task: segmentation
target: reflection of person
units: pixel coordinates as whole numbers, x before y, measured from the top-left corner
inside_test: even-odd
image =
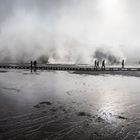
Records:
[[[31,60],[30,64],[30,68],[32,73],[33,66],[33,62]]]
[[[34,61],[33,65],[34,63],[34,71],[36,71],[37,67],[37,61]]]
[[[102,63],[102,68],[105,69],[105,60],[103,60]]]
[[[122,68],[124,68],[124,58],[122,61]]]

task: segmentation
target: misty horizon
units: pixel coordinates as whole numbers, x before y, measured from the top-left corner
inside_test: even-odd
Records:
[[[0,0],[0,62],[27,62],[33,59],[36,59],[40,61],[45,59],[47,63],[47,61],[51,63],[85,63],[89,64],[93,63],[94,59],[106,59],[107,62],[112,63],[117,63],[124,59],[129,63],[130,62],[137,63],[140,59],[139,52],[140,54],[140,43],[139,39],[140,31],[139,22],[140,24],[139,15],[139,10],[140,2],[137,0],[133,1],[129,0],[124,0],[123,2],[120,0],[89,0],[85,1],[83,0],[79,1],[73,0],[70,1],[66,0],[45,0],[47,1],[39,0],[40,1],[34,0],[27,1],[23,0]]]

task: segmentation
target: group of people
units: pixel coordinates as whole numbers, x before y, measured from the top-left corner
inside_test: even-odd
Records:
[[[94,66],[94,67],[98,69],[99,67],[100,69],[100,62],[96,60],[95,59]],[[105,69],[105,60],[102,61],[101,69]],[[122,68],[124,68],[125,62],[123,58],[121,65],[122,63]]]
[[[31,73],[32,71],[33,69],[35,73],[37,69],[37,61],[35,60],[36,61],[31,61],[30,63]]]
[[[30,63],[31,73],[32,71],[33,69],[35,73],[37,69],[37,61],[35,60],[36,61],[31,61]],[[94,66],[96,69],[100,68],[100,62],[96,60],[95,59]],[[102,61],[101,69],[105,69],[105,60]],[[124,68],[125,63],[123,58],[122,63],[122,68]]]
[[[95,60],[94,67],[96,68],[100,68],[100,62]],[[105,69],[105,59],[104,61],[103,59],[101,68],[104,69]]]

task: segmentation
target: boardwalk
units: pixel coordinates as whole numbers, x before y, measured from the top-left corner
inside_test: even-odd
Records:
[[[120,68],[122,67],[106,67],[105,69],[99,68],[94,68],[94,66],[85,65],[81,65],[67,64],[48,64],[44,65],[38,64],[37,69],[40,70],[54,70],[69,71],[140,71],[140,68],[132,67]],[[21,64],[13,63],[0,63],[0,69],[30,69],[30,64],[28,63]]]

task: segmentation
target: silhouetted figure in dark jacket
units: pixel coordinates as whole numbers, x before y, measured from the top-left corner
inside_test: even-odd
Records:
[[[99,61],[97,61],[97,68],[100,68],[99,63]]]
[[[33,63],[34,62],[30,61],[30,65],[31,73],[33,68]]]
[[[102,69],[105,69],[105,60],[103,60],[102,63]]]
[[[94,68],[97,68],[97,61],[95,59],[94,64]]]
[[[122,61],[122,68],[124,68],[124,58]]]
[[[33,62],[34,66],[34,70],[36,73],[37,67],[37,61],[35,61]]]

